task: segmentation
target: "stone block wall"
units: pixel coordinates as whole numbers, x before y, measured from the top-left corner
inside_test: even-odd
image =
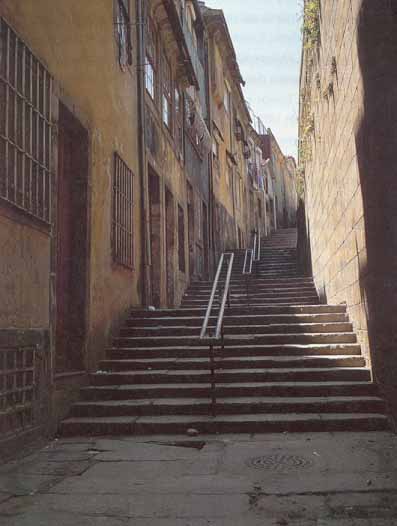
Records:
[[[397,145],[396,121],[397,113],[397,99],[395,58],[397,49],[397,18],[393,10],[393,2],[373,0],[345,0],[337,2],[327,2],[323,0],[320,4],[320,36],[318,44],[311,49],[304,49],[301,76],[300,103],[300,165],[304,168],[305,186],[306,228],[309,238],[314,278],[320,294],[327,303],[346,303],[367,360],[372,366],[374,378],[380,385],[395,411],[397,389],[397,317],[396,313],[397,297],[396,275],[397,259],[396,171],[394,158]]]

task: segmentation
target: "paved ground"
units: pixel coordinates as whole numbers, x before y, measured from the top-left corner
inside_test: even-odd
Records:
[[[248,435],[187,438],[183,437],[149,437],[91,440],[86,438],[54,441],[45,448],[18,461],[0,466],[0,525],[5,526],[234,526],[376,526],[397,525],[397,437],[389,433],[339,433],[335,434],[318,434]]]

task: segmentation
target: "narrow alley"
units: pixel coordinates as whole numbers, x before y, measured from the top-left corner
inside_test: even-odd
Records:
[[[6,526],[397,526],[397,176],[395,166],[397,106],[397,9],[392,0],[279,0],[275,2],[228,0],[0,0],[0,524]]]

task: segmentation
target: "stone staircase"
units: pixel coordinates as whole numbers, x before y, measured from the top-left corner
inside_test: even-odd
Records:
[[[299,276],[296,266],[296,230],[281,230],[263,242],[260,262],[256,263],[249,285],[250,296],[247,300],[247,280],[242,274],[244,251],[236,251],[231,284],[232,305],[226,312],[225,323],[226,347],[223,352],[217,351],[216,392],[217,396],[216,417],[211,416],[209,355],[208,348],[200,344],[199,335],[212,285],[209,281],[192,283],[178,310],[133,311],[108,352],[97,373],[92,375],[90,386],[81,390],[81,402],[74,404],[69,418],[61,423],[61,433],[65,435],[178,434],[193,428],[202,433],[208,433],[382,430],[388,428],[385,404],[378,393],[343,305],[320,305],[312,278]]]

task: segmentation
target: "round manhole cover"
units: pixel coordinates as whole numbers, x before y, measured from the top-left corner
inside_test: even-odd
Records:
[[[247,465],[252,468],[269,470],[274,471],[290,471],[308,468],[313,465],[313,460],[302,457],[293,455],[278,454],[264,456],[251,458],[247,461]]]

